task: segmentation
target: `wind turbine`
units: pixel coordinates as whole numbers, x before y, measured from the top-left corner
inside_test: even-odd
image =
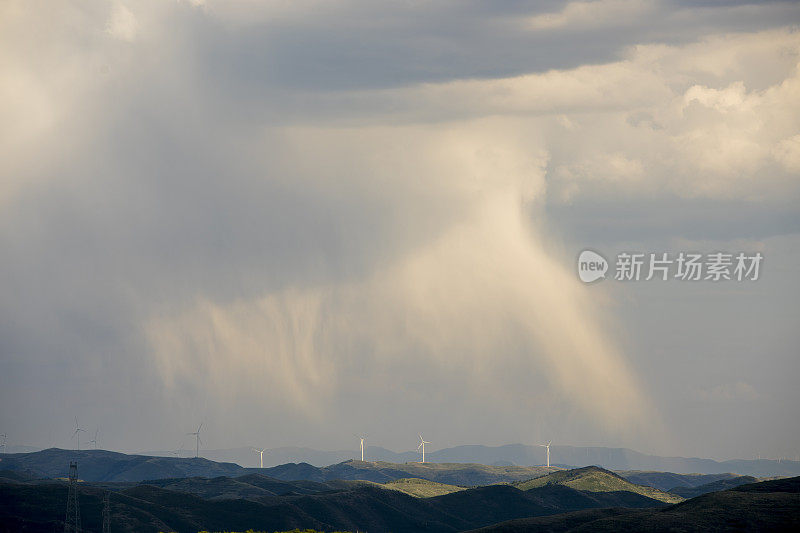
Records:
[[[419,435],[420,441],[420,445],[419,443],[418,450],[420,450],[421,448],[422,454],[422,463],[425,463],[425,444],[431,443],[428,441],[424,441],[424,440],[421,434]]]
[[[191,432],[186,434],[189,435],[194,435],[196,438],[196,458],[199,457],[199,445],[201,442],[199,435],[202,427],[203,423],[201,423],[196,432]]]
[[[77,417],[75,417],[75,430],[72,437],[76,438],[76,450],[80,450],[79,443],[80,438],[79,433],[81,432],[85,432],[85,430],[79,427]]]
[[[96,431],[93,439],[87,442],[87,446],[89,444],[93,444],[95,449],[97,449],[97,439],[99,430],[99,426],[97,429],[96,427]]]
[[[363,463],[364,459],[364,446],[365,436],[361,436],[359,437],[360,441],[361,460]]]
[[[263,468],[263,454],[265,450],[266,449],[259,449],[253,448],[253,451],[260,454],[260,468],[264,469]]]
[[[550,449],[551,441],[547,441],[549,442],[545,445],[546,444],[541,444],[538,446],[545,447],[546,447],[547,467],[550,467]]]
[[[171,454],[177,456],[175,457],[180,457],[180,455],[184,448],[183,448],[185,440],[185,439],[180,442],[179,447],[175,450],[170,452]]]
[[[2,434],[0,434],[0,436],[2,439],[2,443],[0,444],[0,448],[2,448],[3,452],[1,453],[5,454],[6,448],[7,435],[4,433]]]

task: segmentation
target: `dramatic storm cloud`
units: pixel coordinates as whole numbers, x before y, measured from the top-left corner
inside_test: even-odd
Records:
[[[0,9],[0,252],[0,428],[17,444],[68,447],[72,419],[102,427],[106,446],[131,450],[170,448],[203,420],[209,447],[294,444],[333,448],[349,445],[353,432],[368,432],[374,444],[407,450],[421,431],[439,447],[463,443],[554,442],[628,446],[656,452],[712,455],[794,455],[800,427],[788,408],[800,399],[790,378],[797,375],[797,268],[800,263],[800,39],[800,8],[791,3],[729,5],[603,0],[571,3],[169,2],[5,3]],[[766,256],[762,280],[749,284],[582,284],[574,272],[577,253],[586,246],[604,251],[761,251]]]

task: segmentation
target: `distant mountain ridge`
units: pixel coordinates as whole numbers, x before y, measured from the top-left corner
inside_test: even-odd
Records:
[[[137,482],[148,479],[171,478],[200,476],[209,477],[242,475],[248,471],[234,463],[221,463],[202,458],[173,458],[132,455],[103,450],[67,450],[53,448],[36,452],[20,454],[6,454],[0,458],[0,470],[7,470],[24,472],[29,476],[44,478],[67,478],[70,461],[78,461],[81,479],[91,481]]]
[[[764,459],[750,460],[741,459],[722,461],[700,458],[666,457],[647,454],[624,448],[583,447],[551,445],[551,464],[568,468],[595,465],[612,471],[658,471],[682,474],[717,474],[732,473],[759,477],[800,475],[800,462],[784,460],[780,461]],[[540,466],[546,463],[546,453],[543,447],[520,444],[498,446],[466,445],[452,447],[426,453],[426,459],[432,462],[448,463],[507,464],[522,466]],[[323,451],[302,447],[282,447],[267,450],[264,455],[265,466],[270,467],[288,463],[307,463],[314,466],[323,467],[359,457],[358,450]],[[216,461],[236,463],[243,466],[257,466],[258,456],[249,448],[235,448],[224,450],[201,450],[201,455]],[[365,450],[365,460],[398,463],[419,461],[420,457],[416,452],[398,452],[375,446],[367,446]],[[144,455],[176,456],[170,452],[149,452]]]
[[[264,467],[270,467],[288,463],[307,463],[314,466],[321,467],[360,458],[360,450],[344,450],[330,451],[318,450],[306,447],[279,447],[266,449],[264,455]],[[239,448],[201,450],[201,456],[215,461],[236,463],[244,467],[257,467],[259,463],[259,454],[253,451],[253,447],[241,447]],[[421,458],[417,452],[398,452],[375,446],[365,446],[365,458],[372,461],[380,461],[398,463],[417,461]],[[194,456],[194,450],[178,450],[174,451],[151,451],[141,452],[142,455],[169,457],[190,457]]]
[[[664,457],[646,454],[625,448],[581,447],[553,445],[550,448],[551,456],[551,464],[567,468],[594,465],[610,470],[635,470],[672,472],[682,474],[698,473],[703,474],[721,474],[730,472],[760,477],[773,476],[800,476],[800,461],[752,460],[738,460],[718,461],[700,458]],[[540,465],[546,462],[546,453],[543,447],[518,444],[493,447],[477,445],[461,446],[436,451],[429,454],[431,462],[471,462],[485,464],[493,464],[499,461],[507,461],[517,465]]]
[[[102,450],[74,450],[49,449],[26,454],[9,454],[0,458],[0,470],[24,473],[32,478],[63,478],[67,476],[70,461],[78,461],[80,479],[93,482],[138,482],[157,479],[203,477],[212,478],[221,476],[234,477],[252,473],[264,474],[279,480],[292,481],[301,480],[323,482],[338,480],[362,480],[380,483],[404,478],[415,477],[446,484],[471,486],[525,480],[553,471],[545,467],[497,466],[460,463],[451,464],[433,463],[402,463],[347,461],[324,467],[318,467],[305,463],[290,463],[270,468],[245,468],[233,463],[222,463],[203,458],[184,458],[131,455]]]
[[[169,477],[215,476],[235,476],[250,472],[260,472],[259,468],[246,468],[237,463],[214,461],[203,457],[197,458],[133,455],[103,450],[65,450],[54,448],[30,453],[0,455],[0,470],[27,471],[38,477],[66,477],[69,458],[80,460],[82,475],[96,481],[137,481]],[[644,460],[637,460],[638,469],[615,469],[597,463],[565,465],[558,460],[570,447],[553,446],[551,452],[554,462],[564,469],[591,465],[613,470],[634,483],[647,485],[666,490],[681,486],[692,487],[742,475],[750,475],[755,477],[792,476],[795,470],[800,471],[800,463],[788,461],[728,461],[720,463],[706,459],[686,460],[700,475],[681,473],[692,470],[682,463],[683,470],[653,472],[654,468],[642,468]],[[490,483],[519,481],[520,477],[485,474],[487,466],[499,469],[533,469],[528,477],[547,472],[544,466],[527,466],[521,461],[512,461],[514,454],[535,453],[521,444],[494,448],[478,446],[461,447],[431,452],[429,465],[442,463],[483,465],[478,469],[474,469],[475,479],[442,479],[434,472],[430,480],[444,483],[473,485]],[[425,477],[424,473],[412,473],[418,462],[375,461],[367,463],[378,465],[383,463],[407,465],[402,470],[387,476],[384,467],[373,467],[374,472],[363,473],[363,479],[379,482],[406,477]],[[330,479],[323,469],[346,463],[356,465],[361,462],[349,460],[322,466],[301,462],[278,465],[281,469],[296,472],[292,475],[307,479]],[[343,471],[336,474],[348,479],[355,479],[343,473],[344,467],[338,467]],[[668,458],[658,458],[662,464],[669,464]],[[705,463],[710,473],[703,473],[701,469]],[[476,457],[473,463],[465,462],[468,457]],[[284,476],[276,470],[275,477]],[[305,468],[307,474],[297,473]],[[508,463],[517,466],[499,466]],[[537,465],[533,459],[528,464]]]

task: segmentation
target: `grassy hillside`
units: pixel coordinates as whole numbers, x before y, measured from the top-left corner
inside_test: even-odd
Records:
[[[288,464],[263,470],[263,474],[282,480],[309,480],[321,482],[337,479],[350,480],[356,479],[384,483],[403,478],[418,478],[445,484],[461,486],[473,486],[515,482],[539,476],[558,470],[557,468],[508,466],[492,466],[464,463],[394,463],[359,461],[352,460],[322,468],[317,468],[307,464]]]
[[[184,492],[196,495],[204,499],[258,499],[270,496],[309,494],[353,489],[357,487],[371,482],[352,480],[336,480],[325,482],[318,482],[302,480],[294,481],[282,481],[260,474],[249,474],[235,478],[219,477],[209,479],[201,477],[148,480],[141,483],[180,492]],[[136,485],[125,483],[96,483],[96,485],[112,490],[126,488]]]
[[[428,498],[465,490],[465,488],[452,485],[444,484],[417,478],[404,478],[383,484],[382,486],[389,489],[400,491],[419,498]]]
[[[515,484],[516,487],[522,490],[526,490],[549,485],[563,485],[577,490],[591,492],[606,492],[625,491],[642,495],[666,503],[677,503],[685,499],[677,495],[664,492],[654,488],[634,484],[614,473],[601,468],[592,466],[578,469],[558,471],[550,474]]]

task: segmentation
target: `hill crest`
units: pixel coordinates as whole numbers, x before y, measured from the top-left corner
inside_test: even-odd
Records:
[[[550,485],[561,485],[587,492],[631,492],[666,503],[677,503],[685,500],[680,496],[649,487],[635,484],[612,472],[597,466],[588,466],[570,470],[562,470],[515,484],[520,490],[529,490]]]

